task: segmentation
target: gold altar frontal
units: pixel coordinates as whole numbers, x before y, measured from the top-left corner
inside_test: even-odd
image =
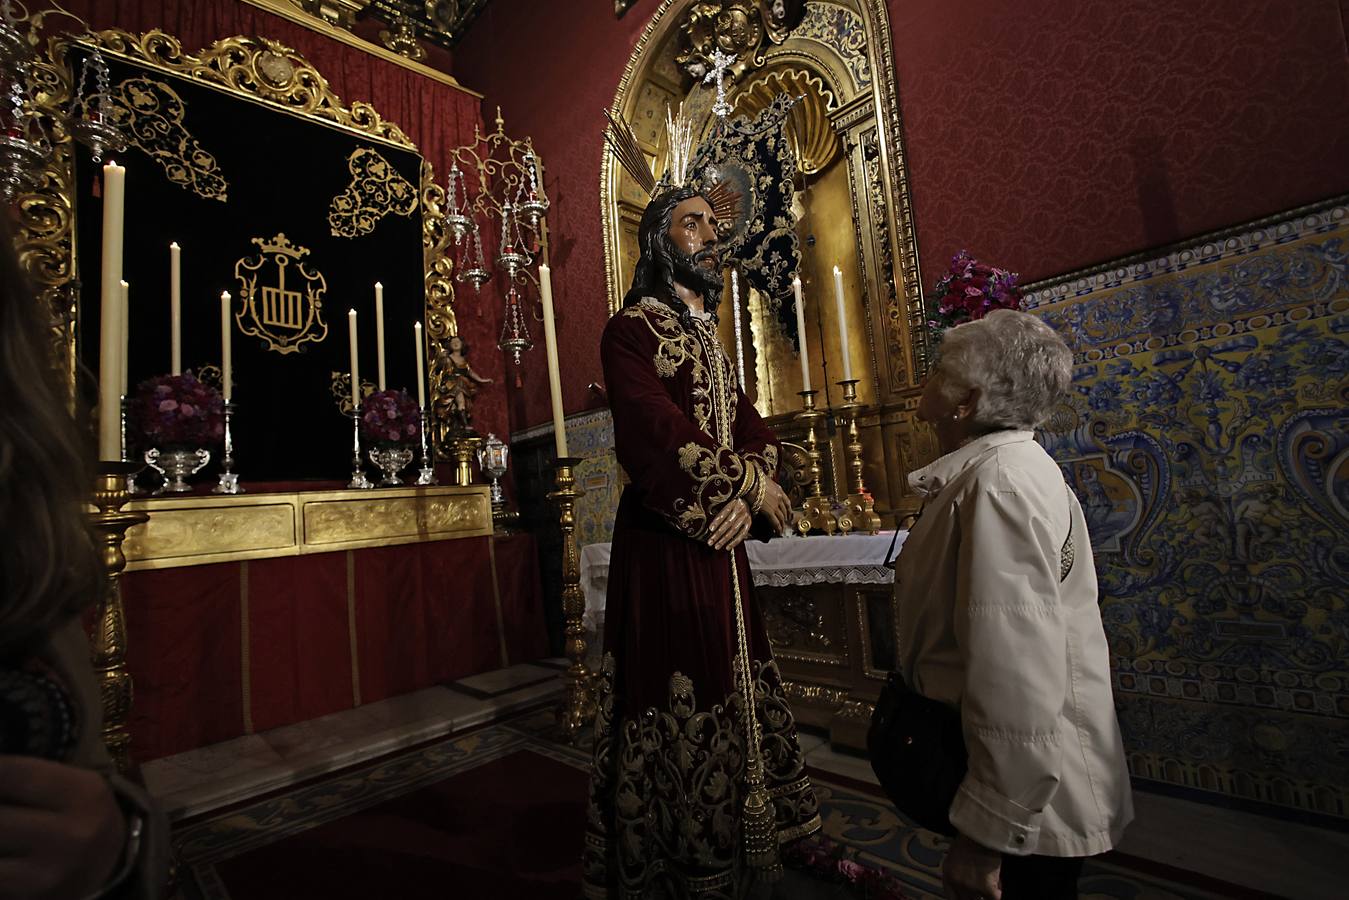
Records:
[[[147,570],[309,554],[492,535],[493,527],[489,488],[483,485],[246,494],[235,496],[207,495],[137,499],[127,505],[130,510],[152,513],[148,522],[129,529],[125,545],[128,571]]]
[[[784,680],[784,689],[798,723],[827,730],[831,745],[865,752],[867,731],[880,689],[895,663],[894,598],[892,584],[867,584],[820,583],[808,585],[758,586],[757,595],[766,628]]]

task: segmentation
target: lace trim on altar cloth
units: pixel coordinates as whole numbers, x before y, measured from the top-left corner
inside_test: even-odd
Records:
[[[677,900],[740,900],[752,876],[743,858],[740,819],[746,752],[740,694],[732,692],[719,705],[699,708],[692,680],[676,672],[670,678],[668,707],[615,717],[614,659],[606,654],[599,676],[599,694],[583,869],[586,900],[637,900],[644,897]],[[821,827],[818,801],[806,772],[792,714],[784,695],[775,661],[753,663],[755,703],[762,729],[761,751],[780,844],[811,834]]]
[[[823,583],[880,585],[893,583],[893,571],[882,565],[869,566],[847,565],[784,570],[752,571],[753,583],[757,586],[779,587],[804,586]]]
[[[850,565],[771,570],[751,570],[752,583],[758,587],[773,587],[806,586],[825,583],[861,585],[880,585],[893,583],[894,572],[883,565]],[[597,581],[607,581],[609,570],[608,566],[592,565],[587,571],[588,576]]]

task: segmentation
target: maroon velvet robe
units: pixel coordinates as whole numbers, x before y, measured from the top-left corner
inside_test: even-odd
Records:
[[[729,898],[741,896],[749,882],[741,849],[740,822],[747,743],[743,702],[735,671],[742,625],[761,738],[759,745],[781,842],[819,828],[818,803],[805,772],[794,724],[754,601],[745,548],[716,552],[705,543],[712,520],[727,503],[743,497],[753,510],[762,498],[763,480],[777,476],[778,441],[736,385],[734,370],[710,322],[696,319],[687,328],[671,307],[650,298],[623,310],[608,322],[600,350],[614,423],[617,458],[628,480],[617,512],[606,605],[605,656],[597,718],[585,865],[586,898],[686,897]],[[771,537],[767,520],[756,516],[755,536]],[[737,619],[732,570],[738,575],[742,617]]]

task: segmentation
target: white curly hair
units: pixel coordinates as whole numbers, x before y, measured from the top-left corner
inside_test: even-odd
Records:
[[[975,388],[980,393],[971,421],[978,432],[1011,428],[1029,430],[1045,422],[1066,395],[1071,382],[1072,354],[1062,338],[1036,315],[1001,308],[978,320],[965,323],[945,332],[939,345],[936,367],[943,377],[939,389],[948,400],[957,402]]]

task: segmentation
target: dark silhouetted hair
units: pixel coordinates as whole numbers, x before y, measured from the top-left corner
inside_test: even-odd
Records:
[[[5,209],[0,212],[0,538],[0,659],[21,659],[38,648],[52,629],[97,601],[103,584],[101,563],[85,519],[83,505],[92,486],[88,456],[89,442],[68,413],[68,392],[53,354],[52,312],[35,298],[15,253],[12,225]]]

